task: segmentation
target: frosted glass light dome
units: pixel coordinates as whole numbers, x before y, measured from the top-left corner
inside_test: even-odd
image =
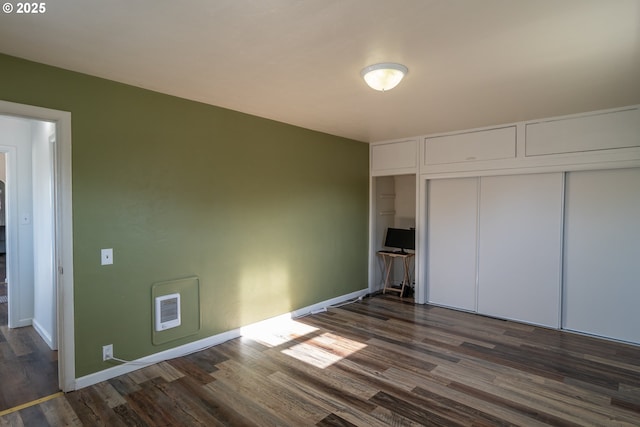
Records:
[[[361,75],[369,86],[374,89],[380,91],[386,91],[392,89],[398,85],[403,78],[408,72],[407,67],[401,64],[393,63],[381,63],[367,66],[361,71]]]

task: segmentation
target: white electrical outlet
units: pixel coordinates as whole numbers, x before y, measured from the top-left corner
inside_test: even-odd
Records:
[[[113,358],[113,344],[111,344],[103,346],[103,361],[109,360]]]
[[[113,264],[113,250],[114,249],[111,248],[107,249],[102,249],[101,252],[101,265],[109,265]]]

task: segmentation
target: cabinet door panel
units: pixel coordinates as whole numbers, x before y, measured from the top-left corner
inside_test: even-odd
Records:
[[[636,343],[640,343],[640,311],[637,306],[640,299],[640,168],[629,169],[572,172],[567,175],[565,225],[565,251],[564,328]]]
[[[417,173],[417,140],[406,141],[372,145],[371,150],[371,168],[373,176],[394,175],[405,173]]]
[[[436,137],[425,137],[425,154],[424,165],[443,164],[461,162],[516,158],[516,130],[515,126],[505,127],[505,128],[468,132],[459,134]]]
[[[478,312],[485,314],[552,327],[560,327],[560,297],[563,195],[563,173],[488,177],[480,178],[480,207]]]
[[[476,299],[476,255],[478,178],[432,180],[429,184],[428,205],[428,301],[435,304],[475,311]]]
[[[628,110],[598,114],[582,117],[551,120],[545,122],[526,124],[526,156],[548,155],[636,147],[640,146],[640,109],[635,108]]]

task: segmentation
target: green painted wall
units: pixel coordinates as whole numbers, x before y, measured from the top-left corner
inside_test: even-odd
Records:
[[[76,375],[83,376],[112,366],[101,362],[101,346],[113,342],[117,357],[134,359],[367,287],[368,148],[366,144],[48,66],[0,55],[0,99],[72,112],[72,130]],[[196,335],[158,346],[152,344],[151,286],[155,283],[194,275],[201,277],[202,330]],[[114,247],[114,266],[100,266],[100,248]]]

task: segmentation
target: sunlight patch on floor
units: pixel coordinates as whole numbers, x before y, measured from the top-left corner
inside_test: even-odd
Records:
[[[324,333],[316,337],[307,340],[282,351],[282,353],[308,364],[319,368],[324,369],[358,351],[368,346],[367,345],[353,340],[329,333]]]
[[[318,329],[291,319],[289,314],[270,319],[245,327],[241,328],[241,332],[242,336],[250,338],[268,347],[275,347],[286,343],[295,339],[312,333],[318,330]]]

